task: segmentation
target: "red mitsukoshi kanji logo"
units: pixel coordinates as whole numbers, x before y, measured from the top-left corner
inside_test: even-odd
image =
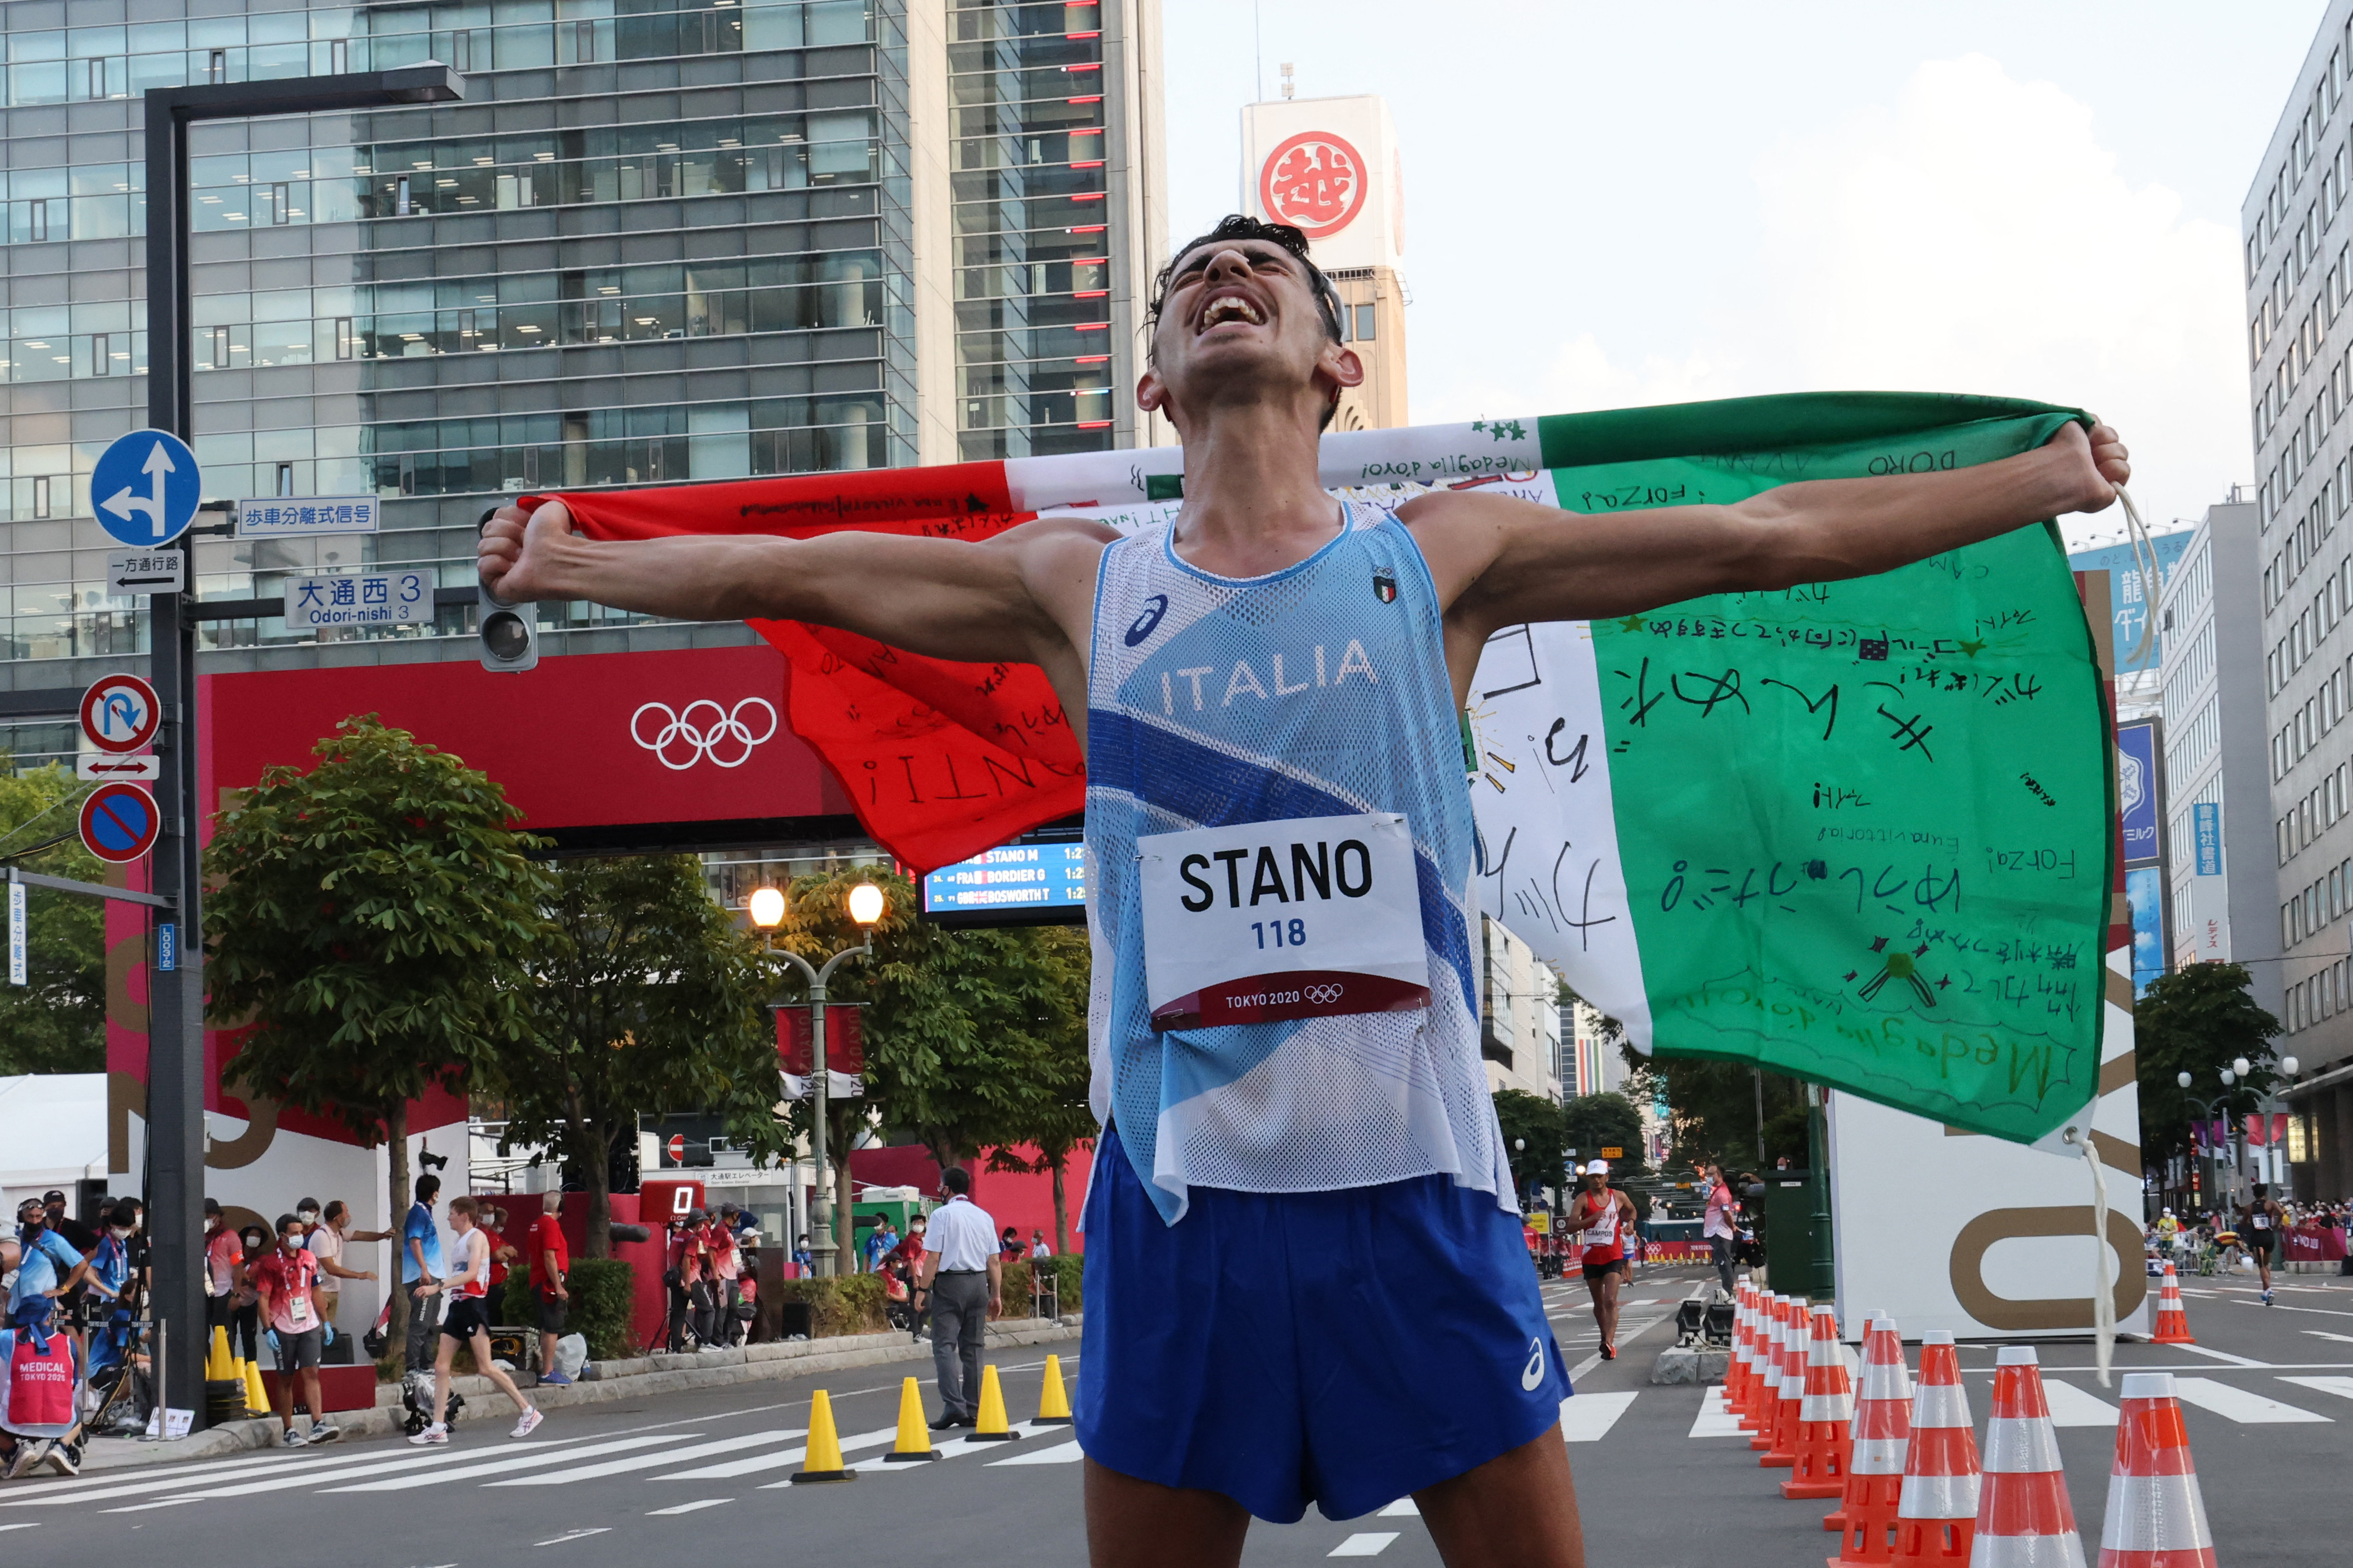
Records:
[[[1293,135],[1278,145],[1263,163],[1261,178],[1261,202],[1270,220],[1296,226],[1310,240],[1323,238],[1345,227],[1360,213],[1366,195],[1366,174],[1363,158],[1346,140],[1330,132],[1310,132]]]

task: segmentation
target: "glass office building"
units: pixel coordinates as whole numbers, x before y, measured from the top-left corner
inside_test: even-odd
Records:
[[[192,141],[195,444],[212,498],[374,493],[385,500],[385,531],[371,538],[199,542],[195,588],[206,600],[269,599],[289,573],[428,565],[445,587],[470,586],[473,532],[483,510],[527,489],[670,483],[1107,447],[1167,438],[1132,409],[1145,287],[1163,249],[1156,0],[972,5],[957,0],[560,0],[299,8],[270,0],[24,0],[4,5],[5,230],[0,422],[11,609],[0,712],[19,765],[73,750],[70,726],[31,715],[31,693],[77,686],[146,647],[137,602],[107,596],[88,476],[110,439],[146,422],[142,102],[144,89],[448,62],[467,74],[466,101],[430,109],[200,124]],[[273,616],[206,623],[207,670],[474,657],[470,605],[447,605],[433,627],[292,634]],[[648,626],[590,605],[541,606],[544,652],[610,651],[744,637],[736,629]]]

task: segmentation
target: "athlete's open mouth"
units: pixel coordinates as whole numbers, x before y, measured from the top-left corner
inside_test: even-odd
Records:
[[[1230,321],[1240,321],[1253,325],[1264,325],[1265,317],[1260,309],[1240,292],[1229,290],[1213,295],[1200,310],[1197,334]]]

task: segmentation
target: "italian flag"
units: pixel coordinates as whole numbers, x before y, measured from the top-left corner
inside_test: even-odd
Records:
[[[2105,678],[2055,523],[2044,523],[1873,578],[1689,601],[1605,622],[1531,624],[1497,632],[1482,656],[1464,722],[1464,766],[1480,832],[1479,900],[1650,1052],[1751,1061],[1978,1132],[2031,1142],[2080,1115],[2096,1093],[2116,862]],[[1320,479],[1337,496],[1398,500],[1435,488],[1491,488],[1581,515],[1738,500],[1793,480],[1947,470],[2032,450],[2081,412],[2019,400],[1927,395],[1828,393],[1326,436]],[[788,722],[834,769],[875,838],[916,870],[959,860],[1083,808],[1084,760],[1066,714],[1038,668],[930,660],[830,627],[754,622],[789,661]],[[1086,515],[1131,530],[1166,524],[1182,502],[1182,450],[1166,447],[906,469],[802,476],[562,497],[591,537],[754,531],[801,538],[848,528],[978,540],[1042,514]]]

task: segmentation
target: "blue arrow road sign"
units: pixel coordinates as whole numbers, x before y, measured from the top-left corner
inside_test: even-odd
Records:
[[[131,546],[158,545],[174,539],[193,523],[201,498],[201,480],[196,462],[189,447],[177,437],[161,431],[142,428],[116,439],[100,458],[92,473],[91,496],[100,522],[113,538]]]

